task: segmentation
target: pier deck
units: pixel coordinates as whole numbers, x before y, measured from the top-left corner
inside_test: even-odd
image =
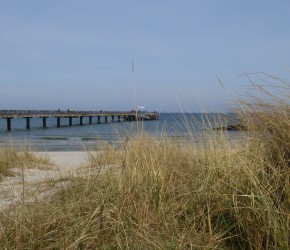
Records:
[[[26,128],[30,130],[30,122],[31,118],[39,118],[43,119],[43,125],[42,127],[46,128],[46,118],[56,118],[57,122],[57,127],[60,127],[60,121],[63,117],[69,119],[69,126],[72,126],[72,119],[79,118],[79,125],[83,125],[83,118],[88,116],[89,120],[89,124],[93,124],[93,118],[96,117],[97,119],[97,124],[102,123],[101,120],[102,118],[104,123],[107,123],[109,118],[111,119],[110,122],[132,121],[143,120],[158,120],[160,115],[156,112],[152,112],[120,111],[88,111],[56,110],[0,110],[0,118],[6,119],[7,123],[7,131],[12,131],[12,118],[26,118]]]

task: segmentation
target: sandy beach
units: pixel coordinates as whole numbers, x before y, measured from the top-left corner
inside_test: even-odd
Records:
[[[56,166],[65,168],[66,170],[73,169],[77,168],[86,163],[87,163],[88,159],[88,153],[85,151],[70,151],[68,152],[35,152],[35,155],[44,157],[48,157],[51,162],[56,165]]]
[[[0,211],[18,203],[30,203],[47,197],[55,193],[57,190],[65,185],[69,184],[69,181],[64,181],[67,177],[80,174],[82,169],[88,169],[88,153],[85,151],[76,151],[72,152],[35,152],[34,155],[48,158],[52,165],[47,167],[39,166],[34,166],[27,168],[13,168],[14,176],[6,177],[1,180],[0,185]]]

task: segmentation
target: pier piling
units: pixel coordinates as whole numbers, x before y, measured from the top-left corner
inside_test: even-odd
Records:
[[[60,127],[60,117],[57,117],[57,127]]]
[[[72,119],[75,118],[80,118],[80,125],[83,125],[83,118],[88,117],[89,124],[93,124],[93,118],[97,117],[97,124],[119,121],[117,122],[123,121],[150,120],[158,120],[160,115],[156,112],[139,112],[137,115],[137,112],[129,111],[77,111],[69,110],[63,111],[59,110],[0,110],[0,118],[6,119],[7,132],[12,130],[12,118],[22,118],[26,119],[26,128],[29,129],[31,124],[30,122],[31,118],[42,118],[42,127],[45,128],[47,127],[47,118],[57,118],[57,127],[61,127],[61,118],[69,118],[69,126],[73,126]]]
[[[30,129],[30,117],[26,117],[26,128],[29,129]]]
[[[43,117],[43,128],[46,128],[46,117]]]
[[[11,131],[11,119],[13,119],[9,117],[5,119],[7,119],[7,131]]]

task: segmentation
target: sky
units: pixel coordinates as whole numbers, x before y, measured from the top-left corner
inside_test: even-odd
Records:
[[[286,78],[290,76],[285,67],[290,61],[290,0],[145,0],[48,0],[0,0],[0,109],[56,109],[125,111],[133,109],[138,105],[145,106],[146,110],[164,112],[198,112],[202,110],[225,112],[231,107],[233,98],[244,93],[249,80],[241,75],[245,73],[262,72]],[[135,64],[132,72],[132,60]]]

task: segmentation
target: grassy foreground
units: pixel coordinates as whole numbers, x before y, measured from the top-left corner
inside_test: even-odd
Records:
[[[75,177],[71,179],[71,185],[61,190],[50,199],[33,205],[17,207],[13,210],[1,215],[0,222],[0,244],[3,249],[289,249],[290,197],[289,183],[290,155],[290,108],[287,102],[264,103],[259,100],[259,105],[255,103],[243,103],[244,111],[239,115],[248,129],[246,139],[234,145],[230,143],[224,131],[204,131],[207,139],[197,145],[194,141],[157,140],[146,135],[141,131],[139,135],[124,142],[122,148],[117,151],[109,147],[103,148],[99,156],[92,157],[91,167],[101,170],[109,165],[116,165],[104,174],[96,171],[86,177]]]

